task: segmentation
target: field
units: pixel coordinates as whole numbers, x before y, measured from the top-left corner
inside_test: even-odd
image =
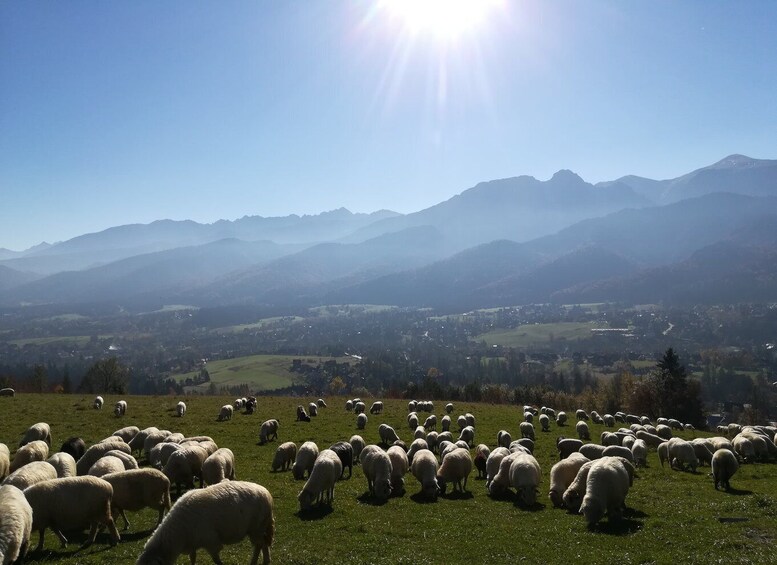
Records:
[[[476,342],[483,340],[489,345],[496,345],[504,347],[525,348],[537,346],[560,340],[578,340],[591,338],[591,329],[604,327],[601,325],[593,323],[561,322],[560,323],[523,325],[513,329],[506,329],[496,330],[473,337]]]
[[[573,428],[553,428],[550,434],[538,434],[535,454],[544,472],[536,507],[527,509],[516,505],[512,499],[494,500],[487,495],[484,482],[470,475],[467,494],[441,497],[434,503],[418,498],[419,485],[411,475],[406,476],[406,493],[379,505],[366,496],[367,486],[360,467],[355,467],[352,478],[337,482],[333,507],[300,514],[296,497],[303,483],[293,480],[290,472],[270,473],[270,463],[276,447],[282,441],[315,441],[322,449],[355,433],[354,416],[343,409],[344,398],[327,398],[328,406],[310,423],[294,422],[295,405],[315,399],[260,397],[258,413],[248,416],[236,413],[230,422],[215,422],[219,407],[232,399],[221,397],[187,397],[188,410],[185,418],[174,417],[175,397],[129,397],[126,417],[116,419],[109,408],[117,398],[106,398],[106,409],[92,410],[90,396],[20,395],[14,398],[0,398],[0,439],[13,450],[25,428],[38,420],[51,424],[55,450],[65,438],[75,434],[93,444],[122,426],[157,426],[190,435],[206,434],[235,453],[238,479],[257,482],[267,487],[275,498],[276,535],[272,562],[283,564],[332,563],[432,564],[471,563],[613,563],[777,563],[773,545],[777,536],[777,464],[744,464],[732,480],[733,492],[715,491],[705,466],[696,474],[677,472],[660,466],[655,451],[649,454],[649,468],[641,469],[628,496],[624,521],[612,524],[605,520],[589,530],[581,517],[552,507],[547,497],[549,469],[557,459],[554,441],[559,434],[574,435]],[[62,550],[53,532],[46,532],[44,552],[28,555],[27,563],[54,561],[63,565],[79,564],[134,563],[155,523],[156,512],[149,509],[129,515],[132,525],[117,548],[109,548],[107,534],[101,534],[91,549],[76,549],[86,534],[65,532],[72,544]],[[505,427],[516,436],[522,412],[515,406],[457,403],[453,416],[469,411],[477,417],[476,440],[494,446],[497,431]],[[405,423],[406,402],[388,400],[383,416],[371,416],[363,436],[369,444],[378,442],[378,424],[390,423],[404,440],[412,437]],[[257,446],[259,422],[274,416],[281,422],[278,441]],[[246,541],[222,550],[224,563],[248,563],[251,545]],[[603,428],[593,424],[592,435],[597,438]],[[200,562],[211,562],[207,555],[200,551]],[[436,402],[438,418],[445,403]],[[177,563],[189,563],[182,555]]]

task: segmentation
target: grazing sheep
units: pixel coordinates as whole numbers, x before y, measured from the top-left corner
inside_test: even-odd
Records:
[[[585,410],[581,409],[577,409],[576,412],[576,417],[578,421],[588,421],[589,417]]]
[[[668,441],[668,456],[672,468],[678,468],[684,471],[687,465],[694,474],[699,462],[692,445],[686,441],[675,437]]]
[[[234,407],[230,404],[226,404],[221,407],[217,419],[218,423],[219,422],[233,419],[232,418]]]
[[[347,400],[345,406],[346,411],[350,411],[349,412],[353,410],[353,404],[352,400]]]
[[[357,414],[364,413],[366,410],[366,404],[363,402],[359,400],[359,402],[355,401],[353,407],[355,413]]]
[[[414,457],[411,466],[411,472],[421,485],[421,495],[428,498],[436,499],[440,491],[437,479],[437,474],[439,467],[436,459],[434,455],[431,451],[423,450],[417,453]]]
[[[296,421],[310,422],[311,419],[304,407],[302,405],[298,405],[296,409]]]
[[[412,412],[407,415],[407,419],[408,427],[411,429],[415,429],[420,425],[420,421],[418,416],[416,412]]]
[[[97,460],[89,469],[88,474],[92,476],[101,477],[106,474],[123,471],[125,468],[123,462],[116,457],[106,455]]]
[[[515,458],[526,453],[517,451],[503,456],[499,462],[498,470],[491,480],[486,484],[490,495],[495,497],[504,495],[509,489],[511,485],[510,478],[510,468]],[[492,455],[502,448],[496,448]],[[488,461],[486,465],[490,467]],[[489,476],[490,478],[490,469]]]
[[[50,527],[60,540],[63,548],[68,543],[61,530],[83,528],[90,524],[90,534],[88,540],[80,547],[85,548],[94,542],[100,524],[107,525],[111,535],[111,545],[116,545],[120,539],[110,511],[113,489],[109,483],[100,478],[91,476],[79,476],[46,481],[31,486],[24,490],[24,494],[33,510],[33,519],[32,530],[39,532],[39,542],[35,551],[43,550],[45,529]]]
[[[516,453],[509,470],[510,476],[510,485],[516,490],[518,497],[518,501],[526,507],[534,506],[541,476],[541,469],[536,459],[532,454],[517,452]]]
[[[417,410],[417,402],[416,400],[412,400],[408,402],[408,412],[413,412]]]
[[[474,441],[475,435],[475,430],[473,426],[468,425],[462,430],[460,434],[459,441],[465,442],[468,447],[471,446]]]
[[[319,408],[327,408],[327,405],[324,399],[320,398],[317,400],[317,404]]]
[[[576,431],[580,440],[590,441],[590,432],[588,424],[583,420],[579,420],[576,424]]]
[[[615,425],[615,417],[610,414],[605,414],[602,418],[603,422],[606,427],[614,427]]]
[[[356,426],[358,430],[364,430],[366,426],[368,420],[367,415],[363,413],[358,413],[356,419]]]
[[[556,419],[556,423],[558,426],[562,426],[566,425],[567,420],[567,416],[565,412],[564,411],[560,411],[557,416]]]
[[[130,453],[130,446],[118,438],[113,441],[108,441],[97,443],[89,448],[80,459],[78,459],[76,465],[77,475],[82,476],[87,475],[92,466],[101,458],[109,452],[113,450],[121,451],[128,454]]]
[[[581,446],[578,452],[590,460],[595,460],[600,458],[604,456],[604,452],[607,446],[590,443]],[[574,453],[571,455],[575,455]]]
[[[153,447],[148,457],[148,461],[150,466],[156,469],[161,470],[167,462],[172,453],[181,449],[186,446],[180,444],[161,442]]]
[[[553,465],[550,472],[550,482],[549,497],[554,507],[564,507],[563,498],[564,493],[573,482],[580,468],[586,463],[591,460],[582,453],[573,453],[568,457],[560,461]]]
[[[198,491],[190,491],[177,501],[147,542],[137,561],[137,565],[174,564],[180,554],[189,555],[193,564],[197,549],[204,548],[216,564],[221,562],[219,555],[223,546],[238,543],[248,536],[254,549],[250,564],[256,565],[261,552],[264,565],[270,564],[270,548],[274,540],[275,526],[272,496],[266,488],[250,482],[229,481]]]
[[[489,448],[484,444],[478,444],[475,449],[475,457],[473,462],[478,474],[478,478],[487,478],[487,461],[491,452]]]
[[[399,440],[399,438],[396,433],[393,427],[392,427],[387,424],[381,424],[378,430],[381,443],[389,445]]]
[[[353,449],[354,463],[360,463],[360,456],[366,444],[365,440],[359,435],[352,435],[349,441]]]
[[[383,411],[384,406],[382,401],[374,401],[369,410],[370,414],[381,414]]]
[[[45,442],[49,447],[51,444],[51,433],[49,424],[43,422],[39,422],[31,426],[25,431],[21,440],[19,443],[19,448],[33,441],[39,440]]]
[[[140,432],[139,428],[136,426],[127,426],[113,432],[112,437],[118,437],[123,441],[129,444],[132,439]]]
[[[165,512],[170,510],[171,505],[170,494],[170,481],[160,470],[149,468],[142,469],[132,469],[103,475],[102,479],[111,484],[113,488],[113,497],[111,503],[112,515],[120,514],[125,522],[124,531],[131,527],[125,511],[138,511],[148,507],[158,511],[157,526],[161,523]]]
[[[277,439],[279,424],[278,420],[274,419],[270,419],[263,422],[260,428],[260,439],[259,444],[262,445],[266,443],[272,439]]]
[[[21,563],[26,554],[31,535],[33,517],[31,507],[21,490],[9,485],[0,486],[0,564],[4,565],[14,563]]]
[[[557,449],[559,453],[559,459],[564,459],[574,452],[578,452],[583,445],[582,441],[578,439],[560,437],[556,440]]]
[[[121,417],[126,414],[127,406],[127,401],[121,400],[115,403],[114,410],[114,415],[117,417]]]
[[[647,467],[647,454],[648,450],[647,445],[645,441],[637,438],[631,446],[631,450],[635,466],[640,467]]]
[[[475,427],[475,418],[473,414],[469,413],[465,413],[465,418],[468,426]]]
[[[77,476],[76,465],[76,461],[69,453],[60,452],[48,457],[47,462],[49,463],[55,468],[58,478],[73,476]]]
[[[158,430],[148,434],[144,440],[143,449],[143,453],[148,461],[150,454],[152,448],[156,445],[165,441],[172,433],[168,430]]]
[[[525,422],[532,423],[533,423],[533,419],[534,417],[533,413],[529,411],[525,411],[523,417]]]
[[[622,446],[631,449],[634,443],[637,441],[635,437],[630,435],[627,435],[622,438],[621,443]],[[645,441],[643,440],[639,440],[643,442]]]
[[[650,447],[656,448],[665,441],[664,438],[654,434],[651,434],[645,431],[640,430],[636,432],[636,437],[643,440]]]
[[[714,456],[714,449],[709,441],[702,438],[696,438],[690,442],[699,461],[700,466],[706,464],[711,465],[713,454]]]
[[[603,452],[603,457],[621,457],[627,460],[633,465],[634,461],[633,455],[631,449],[621,446],[607,446]]]
[[[318,410],[318,406],[315,402],[310,402],[308,406],[309,415],[312,417],[316,417],[317,415]]]
[[[316,459],[319,455],[319,448],[313,441],[305,441],[297,452],[295,460],[292,467],[292,474],[295,480],[299,480],[303,479],[306,472],[309,474],[312,469]]]
[[[584,516],[589,526],[593,525],[603,518],[606,512],[609,521],[621,518],[622,510],[625,505],[625,499],[629,489],[629,475],[622,463],[615,458],[608,457],[592,462],[587,478],[585,494],[581,504],[580,511]]]
[[[436,415],[431,415],[426,418],[424,423],[423,426],[425,430],[436,430],[437,420],[437,419]]]
[[[590,461],[581,465],[574,479],[564,492],[562,496],[563,505],[569,512],[578,513],[584,496],[586,491],[586,484],[589,471],[595,461]]]
[[[391,474],[390,479],[392,492],[400,492],[404,490],[404,476],[407,472],[409,468],[409,462],[408,457],[404,450],[398,446],[392,446],[388,449],[387,454],[391,461]]]
[[[12,388],[2,388],[4,389],[0,389],[0,397],[14,397],[15,395],[15,390]]]
[[[445,432],[440,432],[437,437],[437,442],[438,448],[439,450],[439,445],[444,441],[448,441],[453,442],[453,437],[451,433],[452,432],[447,431]]]
[[[669,460],[668,447],[668,442],[662,442],[657,448],[657,452],[661,466],[663,467],[665,462]]]
[[[597,424],[603,424],[604,422],[603,418],[599,415],[597,411],[593,410],[595,411],[591,411],[590,416],[592,421]]]
[[[207,457],[202,464],[201,471],[202,482],[206,485],[213,485],[225,480],[235,480],[235,460],[234,453],[229,448],[221,448]]]
[[[539,417],[539,422],[541,426],[541,431],[546,432],[550,431],[550,419],[548,415],[546,414],[541,414]]]
[[[739,467],[739,464],[734,454],[729,449],[718,449],[713,455],[711,466],[712,466],[712,473],[714,481],[714,486],[716,491],[720,485],[727,491],[730,490],[729,480],[735,474]]]
[[[510,433],[506,430],[500,430],[497,434],[497,446],[505,447],[509,448],[509,445],[513,442]]]
[[[445,456],[449,453],[461,446],[456,443],[449,442],[445,441],[440,444],[439,448],[440,456],[440,461],[444,460]]]
[[[385,452],[375,445],[371,445],[366,447],[362,454],[362,468],[368,484],[368,488],[370,495],[380,500],[385,500],[391,495],[392,489],[392,459],[387,452]]]
[[[423,449],[429,450],[429,446],[427,441],[422,438],[416,438],[411,444],[407,452],[407,456],[410,463],[412,463],[413,458],[416,453]]]
[[[500,467],[500,464],[503,458],[510,454],[509,450],[503,447],[498,447],[491,451],[486,460],[486,486],[488,490],[491,483],[498,472]]]
[[[172,433],[164,439],[164,442],[170,443],[174,443],[179,444],[187,439],[185,437],[182,433],[176,432]]]
[[[342,474],[342,466],[339,458],[336,453],[328,449],[324,449],[316,459],[308,479],[297,497],[300,504],[300,511],[309,510],[314,502],[326,504],[331,506],[333,501],[335,484],[337,480]]]
[[[0,443],[0,483],[7,477],[10,472],[10,452],[6,444]]]
[[[673,433],[671,428],[667,425],[659,424],[656,428],[655,434],[665,440],[669,440],[673,437]]]
[[[434,452],[436,450],[439,440],[439,434],[435,431],[431,431],[426,435],[426,439],[429,449]]]
[[[414,439],[425,439],[426,437],[426,429],[422,426],[418,426],[415,430],[413,436],[414,434]]]
[[[338,479],[342,478],[346,467],[349,469],[349,479],[351,476],[354,456],[353,455],[353,447],[349,442],[339,441],[332,445],[328,448],[335,453],[338,457],[340,459],[342,471]]]
[[[194,488],[194,478],[198,477],[200,481],[200,487],[203,487],[202,466],[208,455],[207,451],[202,447],[194,445],[188,445],[172,453],[162,471],[167,477],[171,483],[176,485],[177,495],[181,496],[182,484],[188,488]]]
[[[454,405],[451,403],[447,403],[445,407],[446,414],[450,414],[452,413],[454,409]]]
[[[46,461],[33,461],[11,473],[3,482],[4,485],[10,485],[22,490],[34,484],[57,478],[57,471],[55,467]]]
[[[295,459],[297,452],[297,448],[295,442],[285,442],[277,447],[271,466],[272,472],[277,472],[280,470],[285,471],[289,469]]]
[[[467,420],[465,416],[461,415],[457,417],[457,424],[459,428],[459,431],[463,430],[467,425]]]
[[[184,416],[187,408],[185,403],[183,401],[179,401],[176,405],[176,414],[179,418]]]
[[[145,440],[149,434],[160,431],[155,427],[149,427],[139,431],[128,443],[131,449],[131,453],[137,452],[141,452],[144,446]]]
[[[239,410],[243,408],[244,403],[244,399],[242,398],[238,398],[233,402],[233,406],[235,410]]]
[[[59,452],[70,454],[76,461],[82,457],[86,450],[83,439],[76,437],[70,437],[62,445]]]
[[[49,450],[49,446],[45,441],[39,440],[35,440],[25,445],[17,450],[10,464],[10,472],[13,472],[23,466],[34,461],[43,461],[48,458]]]
[[[473,466],[473,462],[468,449],[456,448],[451,452],[442,460],[442,464],[437,471],[437,481],[441,494],[445,494],[448,482],[453,482],[453,492],[465,492],[468,477],[471,472]]]
[[[124,470],[137,469],[139,466],[136,459],[132,455],[119,450],[111,450],[106,453],[105,456],[110,456],[115,457],[122,461],[124,466]]]

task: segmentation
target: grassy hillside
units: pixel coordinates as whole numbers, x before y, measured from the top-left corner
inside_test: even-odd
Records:
[[[531,324],[523,325],[513,329],[504,329],[496,330],[473,337],[475,341],[483,340],[489,345],[497,345],[505,347],[524,348],[547,344],[555,340],[583,340],[591,338],[591,328],[602,328],[599,324],[583,322],[560,322],[547,324]]]
[[[315,399],[260,397],[257,415],[236,414],[230,422],[215,422],[220,405],[233,399],[214,397],[187,397],[188,413],[181,419],[174,417],[175,397],[127,397],[129,411],[119,420],[109,410],[116,398],[106,398],[106,410],[93,411],[90,396],[20,395],[14,398],[0,398],[0,440],[14,450],[24,429],[43,419],[51,424],[54,450],[70,435],[82,436],[90,445],[126,425],[155,426],[191,435],[206,434],[235,453],[238,479],[258,482],[268,488],[275,498],[276,536],[272,562],[286,564],[321,563],[505,563],[524,560],[530,563],[710,563],[723,558],[728,563],[777,563],[772,544],[777,536],[777,466],[771,464],[744,465],[732,479],[733,493],[715,491],[706,467],[696,474],[676,472],[660,466],[655,452],[650,452],[648,469],[640,470],[626,501],[629,509],[621,523],[603,522],[589,530],[582,517],[552,508],[547,497],[549,471],[557,459],[554,441],[559,434],[575,435],[570,427],[538,435],[535,453],[544,473],[536,508],[524,509],[510,500],[493,500],[487,495],[484,482],[471,475],[466,495],[441,497],[436,503],[418,499],[419,484],[411,475],[406,476],[407,492],[379,506],[366,497],[367,485],[360,468],[356,466],[352,478],[337,483],[333,507],[299,515],[296,496],[304,483],[293,480],[290,472],[270,473],[270,461],[279,442],[314,440],[322,449],[357,432],[353,414],[343,410],[344,398],[327,398],[329,406],[309,423],[293,422],[295,405]],[[107,535],[101,534],[92,548],[76,550],[86,534],[66,533],[72,544],[62,550],[53,532],[47,531],[44,553],[29,555],[27,562],[55,561],[62,565],[118,563],[133,563],[155,524],[156,511],[146,510],[128,515],[133,525],[117,548],[109,548]],[[457,403],[453,416],[470,411],[477,417],[476,440],[494,447],[497,431],[504,428],[517,435],[521,412],[518,407]],[[363,436],[369,444],[377,442],[379,423],[392,424],[404,440],[412,437],[405,423],[406,402],[387,400],[383,416],[371,416]],[[260,422],[274,416],[281,422],[278,442],[257,446]],[[225,563],[247,563],[251,546],[246,542],[225,548],[221,555]],[[593,424],[592,437],[597,437],[603,428]],[[209,563],[209,557],[200,551],[200,562]],[[441,414],[444,403],[436,402],[436,414]],[[189,563],[182,556],[177,563]]]

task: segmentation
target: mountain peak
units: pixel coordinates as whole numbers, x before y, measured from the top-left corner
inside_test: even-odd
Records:
[[[554,174],[550,180],[556,182],[560,181],[564,181],[569,182],[569,181],[580,182],[585,182],[581,177],[572,171],[567,169],[561,169]]]
[[[757,163],[759,161],[757,160],[741,154],[732,154],[713,164],[710,168],[730,168],[751,166]]]

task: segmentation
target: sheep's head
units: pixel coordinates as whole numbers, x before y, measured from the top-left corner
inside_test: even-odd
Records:
[[[549,497],[554,507],[558,508],[563,506],[562,493],[556,490],[549,490]]]
[[[590,496],[588,499],[584,499],[580,509],[580,513],[583,514],[589,526],[595,524],[605,516],[605,508],[602,503]]]
[[[392,487],[390,481],[386,479],[386,481],[375,482],[374,488],[375,496],[381,499],[386,499],[390,496],[392,491]]]
[[[315,494],[310,491],[303,489],[298,495],[298,500],[300,504],[300,510],[306,510],[310,509],[315,498]]]

